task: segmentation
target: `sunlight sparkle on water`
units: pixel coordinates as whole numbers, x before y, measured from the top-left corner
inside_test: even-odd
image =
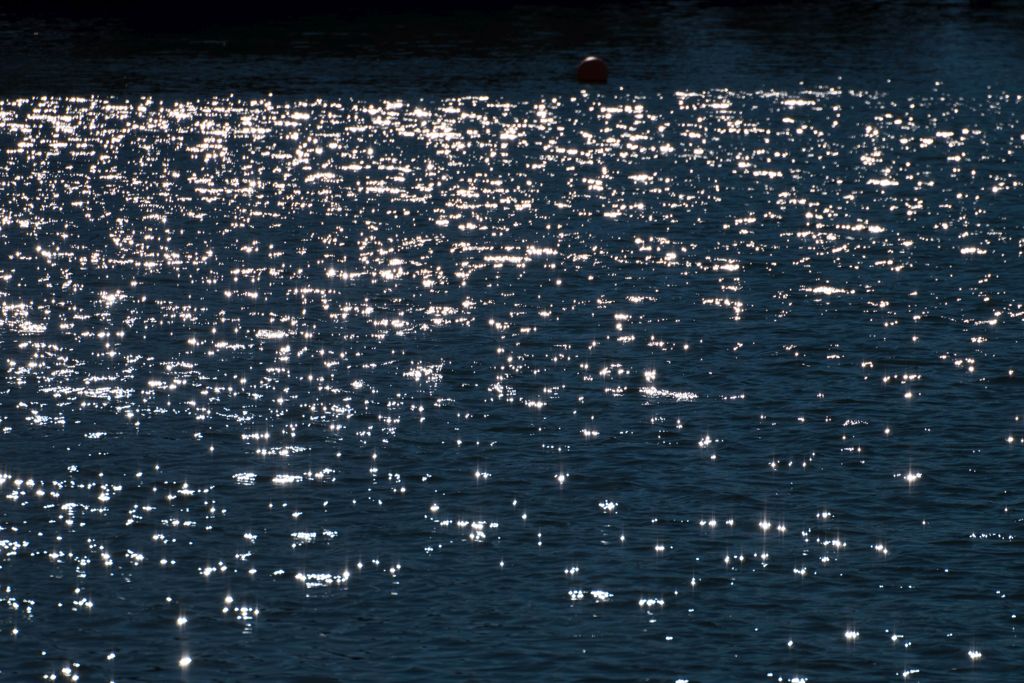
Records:
[[[751,636],[800,666],[797,682],[830,664],[897,675],[965,667],[997,677],[1016,636],[1007,612],[1017,560],[1020,421],[1023,383],[1013,369],[1024,311],[1019,277],[1020,97],[994,88],[976,99],[927,85],[918,94],[866,91],[844,84],[773,91],[636,92],[627,87],[496,96],[369,99],[42,97],[0,101],[0,348],[4,379],[0,391],[0,627],[14,658],[47,675],[109,669],[108,647],[84,655],[64,645],[86,632],[113,644],[120,605],[152,605],[152,628],[139,627],[140,652],[117,648],[117,678],[143,678],[152,657],[179,654],[178,668],[230,659],[263,663],[270,678],[286,665],[264,657],[264,643],[351,639],[353,676],[377,661],[386,677],[406,664],[387,647],[417,637],[432,654],[480,662],[499,640],[540,657],[557,656],[568,677],[585,678],[580,661],[628,679],[640,641],[713,656],[724,677],[789,676],[742,644]],[[652,677],[673,678],[668,656],[643,660]],[[937,596],[962,595],[971,610],[936,609]],[[557,643],[576,643],[589,652],[573,660]]]

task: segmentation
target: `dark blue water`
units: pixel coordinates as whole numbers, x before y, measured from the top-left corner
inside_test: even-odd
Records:
[[[558,50],[519,53],[530,78],[494,81],[492,64],[462,50],[395,58],[407,65],[444,65],[431,81],[402,75],[387,92],[394,64],[378,54],[289,56],[79,55],[92,80],[10,79],[0,115],[0,680],[156,681],[541,680],[703,681],[1012,680],[1022,665],[1024,392],[1023,59],[1013,11],[948,5],[892,5],[850,27],[815,19],[818,34],[854,36],[823,51],[793,50],[808,26],[749,10],[672,3],[627,26],[635,42],[607,48],[622,76],[607,88],[581,88],[561,77],[573,60]],[[289,59],[292,91],[272,95],[260,90]],[[91,63],[140,74],[134,90]],[[319,79],[327,62],[347,64],[356,76]],[[695,27],[683,42],[657,42],[689,21]],[[260,87],[227,87],[243,71]],[[144,92],[170,73],[166,94]],[[652,56],[645,62],[635,43],[646,36]]]

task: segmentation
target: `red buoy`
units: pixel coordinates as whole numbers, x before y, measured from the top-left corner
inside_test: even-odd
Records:
[[[603,60],[595,56],[587,56],[579,65],[576,73],[578,81],[582,83],[606,83],[608,79],[608,66]]]

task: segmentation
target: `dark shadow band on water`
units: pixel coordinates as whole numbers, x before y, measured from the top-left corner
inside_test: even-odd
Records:
[[[483,4],[459,1],[354,3],[299,0],[278,5],[217,2],[139,3],[79,3],[46,1],[0,5],[0,34],[6,54],[0,65],[0,96],[85,95],[192,97],[223,94],[262,95],[271,92],[292,97],[356,97],[494,94],[503,97],[572,91],[574,65],[585,54],[601,54],[611,65],[610,87],[664,91],[710,88],[766,89],[828,84],[877,89],[927,89],[937,80],[966,91],[1021,88],[1024,80],[1024,3],[951,0],[876,2],[642,0],[638,2],[507,2]]]

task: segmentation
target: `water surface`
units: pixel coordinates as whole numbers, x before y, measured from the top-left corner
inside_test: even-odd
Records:
[[[632,75],[607,88],[585,89],[557,80],[480,88],[481,65],[454,65],[455,78],[435,87],[328,84],[289,94],[205,92],[218,76],[201,70],[195,93],[15,93],[0,102],[0,674],[8,680],[496,680],[1008,680],[1020,666],[1022,451],[1022,105],[1010,58],[979,55],[947,80],[874,82],[870,67],[797,81],[778,68],[692,85]],[[956,14],[948,28],[968,43],[999,27]],[[757,40],[726,33],[737,47],[758,52]],[[995,65],[991,81],[974,83],[971,73]]]

